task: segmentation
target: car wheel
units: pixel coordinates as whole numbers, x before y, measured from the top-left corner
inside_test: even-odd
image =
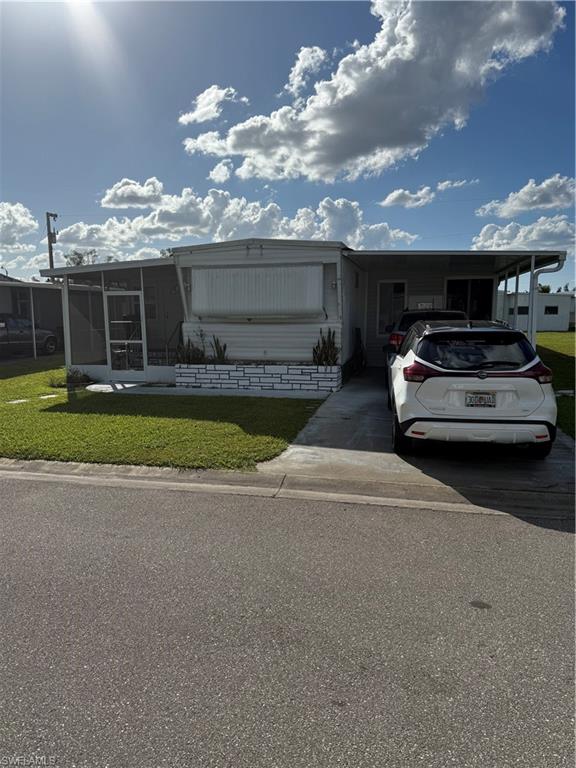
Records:
[[[55,353],[57,348],[57,342],[55,337],[48,337],[45,342],[43,348],[44,354],[51,355]]]
[[[549,440],[545,442],[538,444],[533,444],[528,447],[529,454],[531,458],[538,459],[544,459],[550,454],[552,447],[552,441]]]
[[[394,452],[401,455],[406,455],[412,452],[412,442],[411,438],[405,436],[401,430],[397,416],[394,413],[393,417],[392,432],[392,440]]]

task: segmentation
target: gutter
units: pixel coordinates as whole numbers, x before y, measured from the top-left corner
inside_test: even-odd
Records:
[[[537,290],[539,275],[558,272],[564,267],[566,260],[566,252],[558,255],[558,263],[554,266],[542,267],[536,270],[532,270],[530,286],[530,308],[528,333],[529,339],[533,346],[536,347],[536,306],[535,295]]]

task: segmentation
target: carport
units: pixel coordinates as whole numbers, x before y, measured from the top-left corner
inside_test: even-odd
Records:
[[[560,270],[565,262],[567,252],[559,251],[357,251],[347,250],[346,257],[363,272],[364,298],[364,335],[369,366],[381,366],[385,364],[384,347],[387,341],[389,327],[404,309],[439,309],[462,310],[472,319],[484,320],[497,319],[506,322],[516,328],[518,324],[518,303],[516,299],[510,308],[506,300],[499,308],[497,298],[500,284],[518,294],[520,277],[529,274],[528,336],[535,342],[536,318],[534,299],[540,275]]]

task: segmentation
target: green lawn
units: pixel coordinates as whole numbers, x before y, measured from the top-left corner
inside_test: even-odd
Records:
[[[574,392],[575,386],[575,352],[576,334],[572,332],[546,332],[537,334],[538,352],[543,362],[551,368],[554,376],[553,385],[556,390],[569,390]],[[558,396],[558,426],[566,433],[575,437],[575,411],[574,396]]]
[[[73,392],[51,388],[48,384],[51,374],[63,374],[62,368],[54,368],[54,358],[15,363],[0,362],[0,456],[16,458],[164,466],[187,468],[252,469],[257,462],[273,458],[286,448],[319,405],[317,400],[228,397],[99,394],[80,390]],[[11,404],[6,401],[26,398],[24,403]],[[48,399],[40,399],[44,395],[57,395]]]

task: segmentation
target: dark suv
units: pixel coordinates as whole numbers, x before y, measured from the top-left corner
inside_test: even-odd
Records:
[[[28,319],[17,317],[10,314],[0,314],[0,355],[5,356],[21,353],[31,353],[33,349],[32,322]],[[46,329],[36,328],[35,333],[37,352],[50,355],[55,353],[58,346],[56,332]]]
[[[384,351],[388,353],[388,363],[390,363],[390,359],[399,349],[407,332],[414,323],[421,321],[464,321],[468,320],[467,314],[462,311],[426,309],[428,310],[405,310],[394,324],[387,329],[390,333],[388,344]]]

